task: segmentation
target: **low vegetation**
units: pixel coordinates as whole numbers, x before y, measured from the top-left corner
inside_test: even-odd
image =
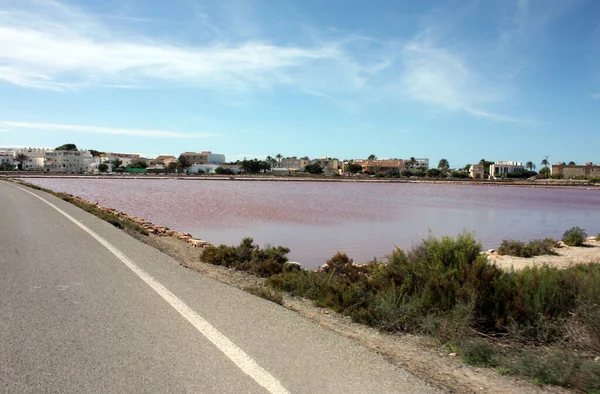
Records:
[[[289,249],[281,247],[259,248],[249,237],[237,246],[208,247],[202,254],[201,261],[248,271],[268,279],[261,285],[248,290],[253,293],[281,304],[281,293],[308,298],[318,306],[327,307],[351,317],[356,321],[391,332],[407,332],[431,335],[441,343],[454,348],[466,362],[474,365],[498,368],[499,372],[528,376],[537,382],[558,384],[590,391],[600,389],[599,364],[578,355],[573,349],[585,350],[592,353],[600,351],[600,281],[600,264],[578,265],[562,270],[546,266],[527,268],[520,271],[506,272],[489,263],[486,255],[480,254],[481,246],[470,233],[464,233],[455,238],[445,237],[438,239],[431,236],[409,250],[395,249],[385,262],[374,260],[365,264],[357,264],[345,254],[337,253],[318,271],[304,270],[286,260]],[[556,241],[548,239],[534,243],[537,247],[556,245]],[[562,349],[559,358],[553,351],[541,352],[538,348]],[[495,346],[497,341],[519,345],[506,347]],[[521,347],[528,350],[510,352],[502,349]]]
[[[527,243],[521,241],[511,240],[504,240],[496,252],[500,255],[505,255],[528,258],[543,255],[554,255],[558,254],[553,249],[559,246],[559,242],[551,238],[545,238],[540,240],[534,240]]]
[[[582,229],[578,227],[573,227],[565,232],[563,235],[562,240],[567,246],[582,246],[585,242],[588,236],[586,232]]]
[[[215,246],[211,245],[204,249],[200,256],[200,260],[206,263],[228,267],[243,271],[247,271],[258,276],[267,277],[284,272],[292,272],[300,269],[299,264],[288,263],[287,255],[291,249],[279,246],[269,246],[262,248],[254,244],[252,238],[244,238],[240,244],[235,247],[224,245]]]
[[[512,350],[508,348],[501,348],[492,346],[486,341],[475,339],[466,342],[456,349],[467,364],[479,367],[493,367],[502,375],[518,375],[530,377],[535,384],[551,384],[579,389],[586,392],[595,393],[600,392],[600,363],[591,358],[577,357],[573,351],[554,348],[544,348],[521,350]]]

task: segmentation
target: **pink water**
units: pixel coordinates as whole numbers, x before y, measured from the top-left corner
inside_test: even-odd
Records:
[[[306,267],[318,267],[338,251],[346,252],[358,262],[363,263],[376,256],[383,257],[396,246],[406,248],[426,237],[429,231],[434,235],[455,235],[464,230],[472,231],[486,248],[496,248],[504,238],[528,240],[549,236],[559,238],[566,229],[576,226],[586,229],[590,235],[600,233],[600,190],[544,189],[431,184],[379,183],[252,182],[195,180],[91,179],[37,178],[29,181],[43,187],[76,195],[177,230],[184,231],[213,243],[237,244],[245,237],[253,237],[256,243],[291,247],[290,260],[301,262]]]

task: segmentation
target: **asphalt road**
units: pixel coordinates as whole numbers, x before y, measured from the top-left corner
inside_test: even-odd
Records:
[[[42,200],[6,182],[0,181],[0,392],[13,393],[171,392],[220,393],[432,393],[438,390],[385,360],[381,355],[366,349],[284,308],[181,267],[176,261],[76,207],[43,192],[27,189],[71,216],[72,220]]]

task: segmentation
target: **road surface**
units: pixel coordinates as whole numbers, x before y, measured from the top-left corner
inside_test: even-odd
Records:
[[[167,393],[434,393],[438,390],[385,360],[382,356],[366,349],[282,307],[183,268],[173,259],[127,235],[109,224],[51,195],[0,181],[0,392],[13,393],[29,392],[84,393],[108,392]]]

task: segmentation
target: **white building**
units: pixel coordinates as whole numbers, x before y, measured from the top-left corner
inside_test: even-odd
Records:
[[[101,165],[99,163],[93,162],[95,163],[88,164],[87,169],[88,172],[96,174],[101,173],[101,172],[98,167]],[[110,163],[106,163],[104,164],[108,167],[106,173],[112,173],[114,165]]]
[[[58,151],[54,150],[45,152],[45,162],[44,167],[46,171],[53,172],[76,173],[87,171],[89,165],[95,162],[94,158],[89,151]]]
[[[23,163],[22,170],[43,170],[45,162],[45,153],[51,150],[48,149],[37,148],[23,148],[19,149],[15,149],[14,154],[24,154],[29,158]]]
[[[413,168],[418,169],[422,169],[426,170],[429,169],[429,159],[427,158],[415,158],[416,162],[412,167]]]
[[[122,164],[120,165],[126,167],[133,163],[142,160],[139,154],[116,153],[110,152],[106,152],[108,153],[103,153],[99,156],[94,158],[94,162],[98,164],[109,162],[113,162],[116,160],[120,160]]]
[[[511,161],[497,161],[489,167],[490,177],[495,179],[500,178],[504,178],[508,173],[512,173],[523,172],[525,169],[521,162]]]
[[[215,174],[216,168],[221,167],[230,169],[236,174],[240,172],[239,166],[226,165],[212,164],[193,164],[191,167],[187,168],[185,172],[192,174],[198,174],[200,170],[202,174]]]
[[[207,158],[207,163],[212,164],[221,164],[225,163],[225,155],[221,154],[216,154],[210,153]]]
[[[13,152],[0,152],[0,170],[1,170],[6,166],[13,166],[15,165]]]

